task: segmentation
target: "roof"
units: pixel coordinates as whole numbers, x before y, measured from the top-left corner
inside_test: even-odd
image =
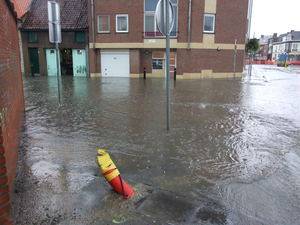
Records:
[[[60,5],[61,30],[82,30],[88,28],[88,19],[87,4],[87,0],[57,0]],[[33,0],[32,3],[23,23],[22,28],[24,30],[48,30],[48,15],[47,4],[48,0]]]
[[[293,31],[291,32],[292,38],[292,40],[300,40],[300,31]]]
[[[17,14],[17,17],[20,19],[27,11],[32,0],[11,0],[11,1],[14,5],[15,10]]]
[[[260,39],[259,40],[260,45],[264,45],[268,44],[268,40],[273,37],[270,35],[261,35]]]

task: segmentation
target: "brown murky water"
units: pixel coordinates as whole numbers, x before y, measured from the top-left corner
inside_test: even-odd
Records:
[[[63,78],[63,107],[57,108],[56,79],[43,77],[24,79],[27,109],[19,159],[18,172],[13,200],[13,212],[15,223],[20,224],[120,224],[138,225],[163,224],[262,224],[295,225],[300,223],[300,68],[279,69],[275,67],[256,66],[252,78],[247,77],[242,80],[178,80],[172,89],[172,130],[167,134],[165,130],[165,112],[164,81],[160,79],[107,79]],[[114,193],[99,174],[95,159],[96,147],[107,147],[125,179],[133,185],[137,193],[133,199],[126,201]]]

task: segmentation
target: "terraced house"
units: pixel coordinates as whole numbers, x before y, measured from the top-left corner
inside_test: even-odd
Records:
[[[243,69],[244,49],[248,28],[250,7],[252,1],[244,0],[171,0],[176,19],[171,35],[171,73],[176,67],[178,78],[224,77],[241,76]],[[157,28],[155,18],[155,11],[158,0],[89,0],[88,8],[89,14],[89,63],[91,76],[112,77],[116,76],[127,77],[139,77],[145,69],[149,77],[163,77],[165,66],[165,41]],[[233,64],[235,51],[236,53],[236,65]]]
[[[47,4],[48,0],[31,0],[26,13],[22,18],[22,24],[21,29],[23,57],[25,72],[26,75],[35,75],[56,76],[57,72],[56,51],[54,45],[49,42],[48,27],[48,17]],[[62,42],[59,46],[60,54],[61,75],[78,76],[88,76],[88,32],[88,21],[87,0],[74,0],[70,1],[66,0],[57,0],[60,6],[60,12],[62,35]]]

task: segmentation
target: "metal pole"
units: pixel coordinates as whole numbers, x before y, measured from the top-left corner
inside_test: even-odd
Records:
[[[253,55],[254,54],[250,53],[250,59],[249,72],[250,78],[252,75],[252,61]]]
[[[237,39],[235,39],[234,54],[233,68],[234,72],[234,79],[236,76],[236,65],[237,51]]]
[[[192,0],[189,0],[188,15],[188,49],[192,48],[191,47],[191,14]]]
[[[60,79],[61,75],[60,66],[60,59],[59,48],[58,43],[55,43],[56,52],[56,56],[57,70],[57,83],[58,93],[58,97],[59,105],[61,105],[61,100],[60,85]]]
[[[164,0],[164,4],[166,12],[166,52],[166,84],[167,110],[166,109],[167,117],[167,129],[169,132],[170,128],[170,42],[169,23],[169,2],[168,0]]]

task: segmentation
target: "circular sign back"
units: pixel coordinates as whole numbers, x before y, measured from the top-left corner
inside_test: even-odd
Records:
[[[159,31],[164,35],[170,34],[173,28],[175,21],[175,16],[174,11],[172,5],[169,0],[159,0],[158,4],[157,5],[155,14],[157,27],[158,27]],[[167,1],[167,9],[169,12],[169,29],[167,32],[166,23],[166,18],[165,1]]]

